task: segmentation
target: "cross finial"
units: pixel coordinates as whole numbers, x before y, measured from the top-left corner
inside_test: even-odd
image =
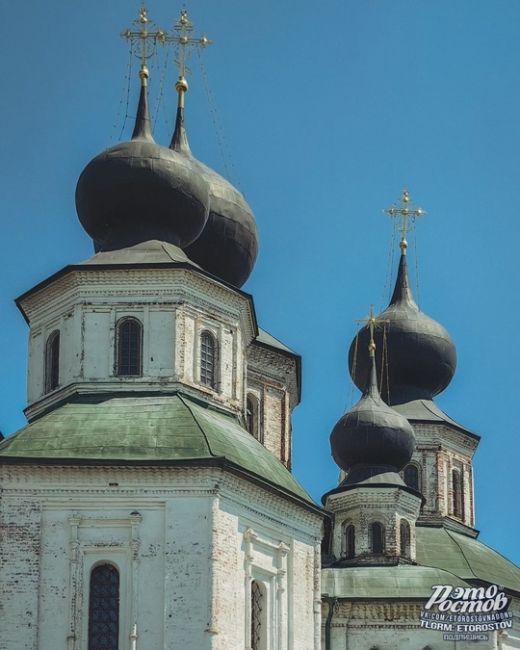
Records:
[[[403,254],[406,254],[408,244],[406,238],[410,225],[410,219],[414,220],[425,215],[426,211],[420,208],[416,208],[410,205],[410,197],[409,192],[405,189],[402,194],[400,204],[395,204],[384,211],[392,217],[400,218],[399,230],[401,234],[400,247]]]
[[[369,329],[370,335],[370,339],[368,348],[370,356],[371,357],[375,356],[376,346],[374,338],[374,333],[377,327],[384,325],[390,321],[380,318],[376,317],[374,313],[374,307],[375,306],[371,305],[369,315],[364,319],[357,320],[356,322],[364,324]]]
[[[186,64],[189,53],[189,48],[197,47],[204,48],[212,43],[204,33],[197,38],[191,36],[193,29],[193,23],[190,21],[187,10],[184,6],[181,10],[179,18],[174,26],[174,33],[168,34],[164,37],[164,42],[176,44],[178,49],[176,62],[179,68],[179,76],[176,85],[176,89],[179,94],[179,104],[183,103],[183,94],[187,91],[189,87],[186,79],[186,75],[189,71]]]
[[[132,43],[136,42],[140,45],[138,56],[141,60],[141,64],[139,76],[143,85],[145,85],[149,75],[148,69],[146,65],[147,60],[154,54],[157,41],[164,42],[165,34],[161,30],[149,31],[153,24],[150,21],[147,10],[145,6],[141,6],[139,12],[139,16],[132,24],[136,26],[136,30],[128,29],[122,32],[121,36]]]

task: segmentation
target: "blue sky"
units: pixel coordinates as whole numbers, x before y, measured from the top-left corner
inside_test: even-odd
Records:
[[[320,2],[222,0],[212,3],[195,0],[189,5],[192,21],[215,42],[203,55],[225,153],[222,157],[197,58],[192,61],[186,120],[194,155],[238,183],[255,211],[262,246],[255,270],[245,289],[254,295],[259,324],[303,355],[303,402],[294,414],[294,471],[316,499],[336,484],[338,470],[330,457],[329,434],[336,421],[357,397],[346,372],[346,353],[356,329],[354,321],[366,314],[371,302],[380,310],[388,300],[388,264],[392,225],[382,212],[407,186],[414,200],[430,213],[417,226],[417,259],[421,308],[448,328],[458,348],[459,366],[454,380],[437,402],[455,420],[484,436],[475,460],[477,521],[481,539],[520,564],[517,464],[520,449],[518,425],[519,312],[518,277],[520,198],[520,94],[518,33],[520,5],[516,0],[420,0],[324,0]],[[4,271],[0,277],[3,377],[0,429],[9,434],[24,424],[27,328],[12,299],[63,266],[90,257],[93,246],[75,216],[74,189],[82,168],[93,156],[119,138],[126,110],[128,49],[118,34],[136,17],[139,3],[120,0],[72,3],[21,1],[3,6],[3,91],[0,101],[3,128],[0,161]],[[175,72],[170,66],[156,123],[156,140],[167,144],[173,127]],[[156,0],[148,5],[151,16],[160,26],[171,27],[181,7],[179,3]],[[156,109],[162,70],[156,65],[151,68],[152,109]],[[133,116],[137,90],[135,61],[128,113]],[[131,119],[126,121],[123,137],[130,137]]]

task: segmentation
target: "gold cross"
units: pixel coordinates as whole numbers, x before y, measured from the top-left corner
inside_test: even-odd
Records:
[[[148,77],[148,71],[146,65],[146,61],[154,54],[157,41],[164,42],[165,36],[164,32],[160,30],[152,31],[148,29],[153,25],[148,18],[148,13],[146,7],[142,6],[139,11],[139,17],[132,24],[141,29],[135,30],[128,29],[122,32],[121,36],[129,41],[133,44],[135,42],[140,43],[140,51],[138,55],[141,60],[141,68],[139,74],[142,80]]]
[[[408,190],[404,190],[401,197],[400,205],[395,205],[385,210],[386,213],[392,217],[400,219],[399,229],[401,236],[400,246],[403,253],[406,251],[407,245],[406,237],[410,226],[410,219],[414,220],[427,214],[425,210],[409,206],[410,198]]]
[[[178,47],[178,57],[176,61],[179,67],[179,80],[177,83],[177,91],[188,91],[188,85],[185,78],[188,71],[186,64],[189,52],[187,48],[196,47],[204,48],[213,43],[203,34],[198,38],[192,37],[193,25],[189,19],[187,9],[183,8],[177,21],[174,26],[175,33],[165,35],[164,42],[169,43],[175,43]]]
[[[376,346],[374,338],[374,332],[379,326],[384,325],[391,321],[384,319],[376,317],[374,313],[374,307],[375,306],[371,305],[369,315],[364,319],[355,320],[358,323],[363,323],[370,332],[370,340],[368,348],[371,357],[375,355]]]

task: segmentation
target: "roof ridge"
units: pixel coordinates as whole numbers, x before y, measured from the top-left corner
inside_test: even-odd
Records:
[[[210,445],[207,435],[194,413],[190,405],[186,402],[184,396],[178,392],[178,397],[185,407],[188,410],[197,426],[201,432],[203,436],[205,442],[209,453],[212,457],[218,457],[213,451]]]
[[[475,573],[471,564],[466,556],[462,547],[457,540],[453,536],[450,530],[446,528],[444,528],[444,529],[448,535],[453,541],[457,546],[459,548],[460,552],[473,576],[475,579],[479,579],[477,575]]]

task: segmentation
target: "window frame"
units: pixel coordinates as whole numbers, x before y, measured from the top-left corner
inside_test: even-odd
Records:
[[[464,497],[464,477],[462,468],[454,467],[451,471],[452,504],[452,513],[454,517],[463,521],[464,521],[465,506]]]
[[[351,522],[346,522],[344,525],[343,535],[344,551],[344,559],[354,559],[356,555],[356,533],[354,524]]]
[[[59,329],[55,329],[48,335],[45,346],[45,360],[44,383],[45,393],[49,393],[57,389],[60,385],[60,364],[61,338]]]
[[[422,478],[421,469],[419,465],[413,462],[407,464],[403,470],[403,479],[407,487],[414,489],[420,492],[422,488]],[[416,474],[417,482],[417,486],[410,485],[406,480],[406,472],[411,469],[415,470]]]
[[[263,443],[263,438],[260,423],[260,400],[254,393],[248,392],[246,396],[246,429],[253,437]],[[250,425],[250,415],[252,418],[252,422],[253,426]],[[253,408],[251,410],[248,404],[251,404]]]
[[[88,604],[87,613],[87,629],[86,646],[87,650],[96,650],[97,645],[91,637],[93,633],[92,626],[92,602],[93,598],[92,593],[93,576],[102,568],[110,567],[114,571],[117,576],[117,617],[115,627],[117,636],[116,641],[111,650],[119,650],[121,639],[121,621],[122,615],[121,608],[122,604],[121,583],[121,573],[118,566],[114,563],[107,560],[97,562],[90,568],[88,582],[88,595],[87,600]]]
[[[199,339],[199,368],[198,366],[199,381],[201,385],[217,392],[219,384],[219,349],[218,340],[215,334],[206,328],[200,332]],[[213,358],[211,361],[212,365],[211,380],[207,382],[204,378],[204,375],[208,370],[203,368],[203,364],[209,362],[203,357],[204,345],[204,339],[211,341]]]
[[[399,544],[400,552],[401,556],[410,557],[411,553],[411,527],[409,521],[403,518],[399,521]]]
[[[114,372],[115,376],[124,378],[139,377],[143,377],[143,324],[136,316],[124,316],[119,319],[116,324],[115,347],[115,355]],[[122,372],[123,361],[122,338],[121,329],[128,323],[138,324],[138,372],[134,373],[126,372]],[[126,364],[130,367],[130,362]]]
[[[369,526],[370,550],[372,554],[377,555],[381,555],[385,553],[386,545],[386,533],[384,524],[380,520],[376,520],[371,522]],[[380,530],[380,534],[379,538],[381,543],[381,549],[376,551],[374,541],[375,543],[374,529],[377,525]]]

